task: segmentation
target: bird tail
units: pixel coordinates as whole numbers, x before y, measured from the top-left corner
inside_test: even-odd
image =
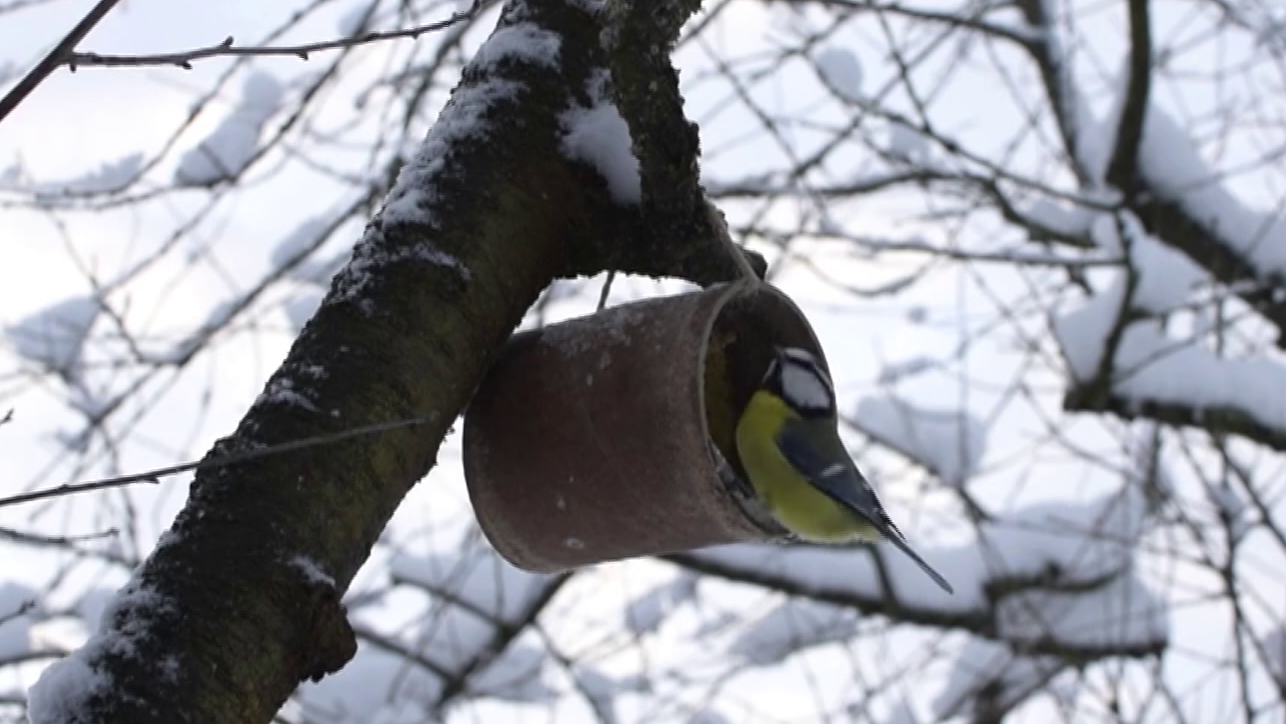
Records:
[[[818,474],[809,478],[810,482],[823,493],[867,522],[883,537],[891,542],[914,561],[936,584],[948,593],[953,594],[955,590],[947,581],[910,547],[902,533],[892,522],[872,489],[855,465],[851,463],[844,465],[836,465],[820,470]]]
[[[873,523],[883,536],[909,557],[940,587],[949,594],[954,594],[954,589],[948,581],[911,548],[900,531],[881,509],[879,517],[882,521],[873,521]]]

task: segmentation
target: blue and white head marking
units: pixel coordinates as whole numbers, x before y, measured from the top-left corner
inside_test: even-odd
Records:
[[[793,407],[802,413],[827,414],[834,413],[836,404],[833,386],[830,377],[813,354],[801,348],[777,348],[775,357],[767,372],[765,383]]]

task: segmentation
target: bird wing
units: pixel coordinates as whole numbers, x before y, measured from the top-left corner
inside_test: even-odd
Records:
[[[777,437],[778,448],[791,465],[817,489],[838,504],[858,515],[915,562],[935,583],[949,593],[954,593],[953,587],[934,569],[912,549],[901,532],[891,520],[870,486],[853,463],[838,438],[834,436],[834,444],[839,450],[829,449],[828,441],[830,436],[807,434],[806,423],[784,425]]]
[[[886,528],[901,538],[900,533],[888,517],[873,491],[853,464],[842,444],[834,434],[808,435],[808,421],[784,425],[777,436],[777,443],[780,451],[790,464],[817,489],[840,504],[856,513],[887,537]]]
[[[847,452],[843,450],[845,457],[836,457],[836,450],[825,444],[828,436],[809,435],[810,422],[800,420],[787,422],[779,430],[776,441],[780,450],[792,465],[806,477],[810,479],[822,477],[836,468],[835,461],[846,459]]]

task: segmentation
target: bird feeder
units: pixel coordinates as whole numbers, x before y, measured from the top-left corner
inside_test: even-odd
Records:
[[[706,290],[632,303],[513,336],[474,395],[464,422],[464,466],[469,493],[480,526],[497,552],[518,568],[551,573],[612,560],[668,553],[728,543],[777,539],[787,534],[755,501],[734,448],[735,423],[765,373],[776,345],[808,348],[825,363],[820,345],[801,311],[782,293],[758,280],[712,287]]]

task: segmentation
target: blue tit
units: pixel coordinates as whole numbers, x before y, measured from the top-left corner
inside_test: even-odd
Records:
[[[849,455],[839,435],[835,395],[831,379],[814,355],[800,348],[778,348],[761,385],[752,396],[736,427],[736,451],[760,501],[782,525],[804,540],[828,543],[889,540],[918,564],[935,583],[950,594],[954,588],[910,547]]]

